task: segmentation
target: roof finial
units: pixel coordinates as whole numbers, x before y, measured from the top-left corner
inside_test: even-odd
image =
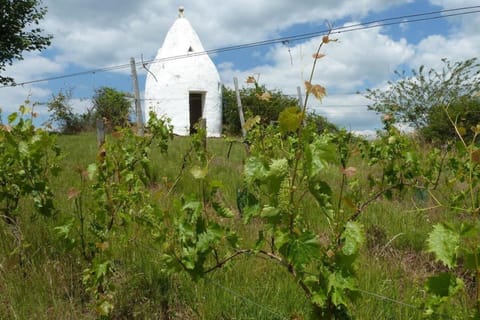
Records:
[[[179,18],[183,18],[184,16],[184,7],[182,6],[180,6],[178,10],[179,10],[178,18],[179,16]]]

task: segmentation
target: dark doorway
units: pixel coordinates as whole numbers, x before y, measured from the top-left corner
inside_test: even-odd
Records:
[[[189,96],[189,104],[190,126],[190,134],[192,134],[196,132],[194,125],[199,121],[202,116],[203,106],[203,94],[201,93],[190,93]]]

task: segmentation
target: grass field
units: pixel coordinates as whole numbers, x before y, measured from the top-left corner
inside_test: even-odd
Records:
[[[181,273],[166,277],[162,272],[160,263],[161,249],[133,228],[129,232],[130,242],[115,249],[120,252],[113,280],[116,294],[113,318],[124,319],[136,318],[147,319],[310,319],[310,304],[303,292],[284,269],[267,260],[246,255],[234,260],[223,268],[209,274],[202,280],[194,282],[186,275]],[[92,133],[58,137],[58,142],[64,153],[61,174],[52,181],[59,214],[54,218],[32,217],[30,203],[21,203],[17,230],[12,230],[3,221],[0,226],[0,319],[95,319],[96,313],[82,284],[82,271],[85,265],[77,251],[70,251],[60,242],[54,228],[72,218],[73,202],[68,200],[68,192],[73,187],[80,188],[80,172],[97,158],[96,138]],[[427,234],[442,213],[435,211],[417,211],[408,197],[391,201],[377,200],[359,218],[367,231],[367,244],[363,247],[358,267],[359,291],[351,306],[354,316],[358,319],[422,319],[422,311],[417,306],[425,295],[424,284],[426,277],[440,268],[424,250]],[[234,143],[227,160],[230,145],[222,139],[209,139],[208,149],[214,157],[211,164],[211,175],[223,182],[222,195],[229,208],[236,212],[236,193],[242,182],[241,173],[245,151],[242,143]],[[197,186],[181,178],[175,186],[184,154],[188,151],[189,139],[176,137],[171,143],[167,155],[154,154],[152,175],[161,189],[174,186],[172,198],[198,191]],[[245,226],[238,215],[231,225],[246,242],[256,236],[256,225]],[[313,205],[305,204],[311,222],[320,233],[325,226]],[[339,170],[332,168],[329,178],[333,185],[341,178]],[[162,196],[160,206],[166,210],[171,206]],[[369,169],[358,160],[361,170]]]

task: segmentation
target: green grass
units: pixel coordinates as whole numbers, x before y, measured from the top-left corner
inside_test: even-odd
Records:
[[[243,256],[195,283],[185,275],[179,274],[167,278],[161,272],[159,262],[161,249],[134,229],[130,229],[131,243],[117,248],[124,260],[118,262],[114,279],[116,287],[115,318],[161,319],[167,317],[174,319],[310,319],[310,304],[301,289],[284,269],[272,261],[249,256]],[[18,220],[23,237],[13,237],[11,228],[0,221],[0,319],[94,319],[95,315],[81,281],[84,263],[76,251],[70,252],[60,243],[53,229],[72,217],[73,203],[67,199],[68,189],[79,187],[81,171],[94,162],[97,154],[97,142],[93,133],[70,136],[58,136],[58,142],[64,153],[61,174],[52,181],[59,213],[54,219],[32,217],[28,203],[24,205]],[[362,213],[360,219],[367,231],[368,244],[363,248],[358,267],[359,293],[351,308],[357,319],[422,319],[422,312],[415,307],[416,301],[424,296],[423,281],[432,271],[432,258],[424,252],[424,243],[431,226],[439,217],[439,213],[415,211],[409,197],[395,201],[378,200]],[[189,138],[175,137],[166,156],[154,152],[152,177],[163,195],[170,191],[174,197],[197,192],[199,187],[191,184],[186,172],[178,179],[184,157],[189,147]],[[210,174],[223,184],[222,192],[224,200],[231,209],[236,210],[236,193],[241,184],[241,172],[245,151],[242,143],[234,143],[228,159],[229,144],[221,139],[208,139],[208,149],[215,156],[210,164]],[[325,220],[313,202],[306,201],[302,206],[310,223],[320,232],[326,227]],[[259,224],[248,227],[237,217],[232,225],[244,240],[255,239]],[[334,185],[339,183],[339,170],[332,168],[326,178]],[[168,211],[169,203],[160,203]]]

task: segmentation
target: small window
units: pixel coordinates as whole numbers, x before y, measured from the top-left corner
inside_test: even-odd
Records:
[[[193,48],[190,46],[188,50],[188,52],[193,52]]]

